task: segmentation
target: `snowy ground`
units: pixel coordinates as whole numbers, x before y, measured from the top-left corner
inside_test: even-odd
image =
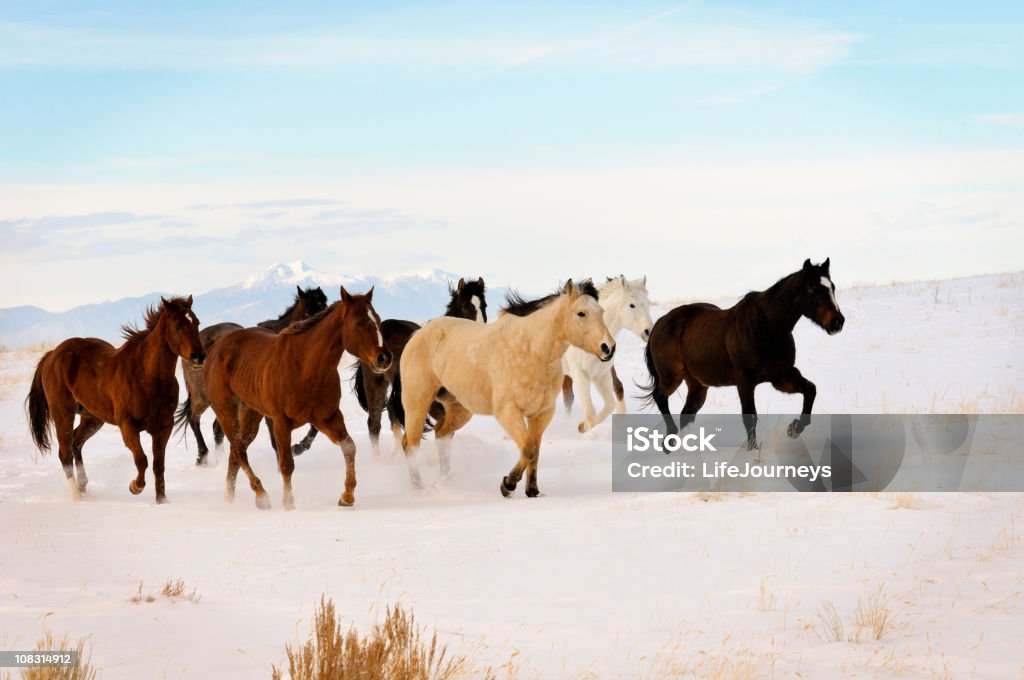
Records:
[[[103,677],[265,677],[283,658],[283,644],[305,637],[314,602],[326,592],[349,622],[367,627],[390,602],[407,605],[454,650],[495,668],[511,660],[520,677],[855,677],[1009,678],[1024,675],[1024,494],[761,495],[611,494],[610,422],[585,436],[577,435],[578,408],[571,419],[560,413],[544,438],[540,468],[541,499],[502,499],[496,486],[517,455],[493,419],[480,417],[457,436],[453,448],[455,478],[426,492],[412,493],[403,461],[371,456],[363,416],[349,394],[342,405],[359,448],[357,506],[336,508],[344,469],[340,452],[322,438],[296,463],[296,512],[281,511],[279,475],[265,433],[252,446],[251,459],[275,502],[272,512],[258,512],[244,482],[233,506],[222,500],[225,451],[213,452],[213,466],[196,469],[194,443],[174,442],[168,456],[168,506],[154,506],[151,483],[140,498],[126,490],[135,468],[115,429],[107,426],[85,448],[90,484],[87,500],[73,504],[55,456],[39,457],[31,446],[21,406],[38,352],[5,352],[0,361],[0,648],[30,648],[44,630],[87,638]],[[831,338],[804,320],[798,327],[798,367],[819,386],[815,412],[1023,412],[1024,274],[839,291],[847,329]],[[893,622],[880,641],[854,624],[859,599],[864,605],[880,590]],[[643,379],[640,341],[623,335],[615,361],[626,384]],[[762,385],[756,397],[761,412],[795,412],[800,402]],[[170,601],[158,595],[167,579],[182,579],[201,596],[198,602]],[[829,602],[843,621],[845,642],[829,641],[820,614]],[[739,408],[734,390],[711,390],[706,410],[733,413]],[[131,603],[140,583],[156,601]]]

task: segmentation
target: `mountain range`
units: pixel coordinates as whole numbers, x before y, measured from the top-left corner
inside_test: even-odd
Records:
[[[450,298],[449,285],[457,282],[461,275],[437,269],[430,272],[389,277],[336,275],[315,271],[302,262],[274,263],[261,272],[230,286],[195,295],[193,309],[203,325],[231,321],[248,326],[270,318],[277,318],[293,301],[296,287],[321,286],[331,302],[338,300],[340,284],[351,292],[363,293],[374,286],[374,306],[382,318],[400,318],[422,321],[442,314]],[[0,309],[0,346],[12,348],[42,343],[53,343],[73,336],[101,338],[119,344],[121,323],[140,324],[146,307],[158,302],[162,293],[155,292],[147,295],[81,306],[62,312],[50,312],[35,306],[23,306]],[[505,288],[488,289],[488,298],[495,310],[504,296]]]

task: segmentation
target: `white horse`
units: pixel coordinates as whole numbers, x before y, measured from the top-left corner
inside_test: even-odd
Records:
[[[567,378],[563,384],[563,394],[567,411],[571,411],[573,384],[578,385],[584,416],[578,427],[581,433],[592,429],[605,420],[614,408],[615,413],[625,413],[624,395],[621,382],[617,379],[612,361],[602,362],[592,355],[570,346],[562,359],[563,372]],[[624,328],[630,330],[645,342],[649,339],[653,324],[646,285],[646,277],[629,281],[623,276],[608,279],[599,291],[599,302],[603,310],[603,321],[614,338]],[[604,401],[600,412],[595,413],[590,390],[592,383]]]
[[[449,452],[451,436],[475,414],[493,415],[519,447],[519,460],[499,486],[503,496],[510,497],[525,472],[527,480],[526,496],[538,496],[537,469],[541,439],[554,413],[562,376],[561,359],[569,345],[580,347],[604,361],[612,359],[616,343],[603,322],[603,311],[594,298],[584,294],[570,280],[561,291],[530,303],[514,297],[495,323],[487,324],[451,317],[434,318],[413,335],[404,349],[392,388],[392,404],[405,424],[404,447],[413,484],[422,487],[416,458],[429,408],[436,399],[445,406],[444,417],[434,426],[443,476],[449,475]]]

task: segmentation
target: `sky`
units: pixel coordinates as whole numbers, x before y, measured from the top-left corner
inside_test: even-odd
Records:
[[[837,286],[949,277],[1024,269],[1024,4],[1017,2],[589,2],[443,3],[229,2],[2,2],[0,18],[0,307],[30,304],[54,310],[154,291],[191,293],[229,285],[277,261],[300,260],[329,273],[388,275],[440,268],[541,292],[571,275],[646,275],[655,300],[761,290],[803,262],[830,257]]]

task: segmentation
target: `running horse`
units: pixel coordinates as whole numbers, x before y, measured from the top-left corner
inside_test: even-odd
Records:
[[[196,437],[198,449],[197,466],[206,464],[209,449],[202,434],[200,423],[201,417],[209,407],[201,368],[194,368],[182,359],[182,368],[187,395],[178,410],[175,421],[178,429],[188,424]],[[327,298],[320,287],[303,289],[297,285],[294,302],[277,318],[259,322],[258,327],[277,333],[293,323],[315,316],[327,307]],[[223,322],[201,329],[199,336],[206,354],[216,342],[227,335],[243,328],[239,323]],[[304,439],[305,447],[300,449],[301,443],[292,449],[296,456],[310,447],[307,441],[311,442],[317,431],[312,426]],[[218,446],[223,442],[224,433],[216,419],[213,424],[214,443]],[[273,442],[273,426],[269,421],[267,425]]]
[[[210,403],[231,445],[226,481],[226,497],[233,500],[238,469],[246,472],[258,509],[270,508],[269,496],[248,462],[247,449],[258,432],[261,419],[265,417],[272,420],[279,468],[283,483],[283,505],[287,510],[294,507],[291,479],[294,467],[291,439],[292,430],[308,423],[313,424],[342,449],[346,467],[345,487],[338,505],[349,506],[354,503],[356,447],[348,433],[340,408],[341,382],[337,367],[345,350],[381,372],[387,371],[392,362],[390,352],[384,347],[379,318],[372,305],[373,288],[366,295],[351,295],[341,286],[341,299],[316,316],[288,327],[278,334],[259,328],[237,330],[213,345],[204,366],[204,379]]]
[[[119,348],[96,338],[70,338],[45,354],[37,365],[26,404],[33,442],[44,453],[51,448],[50,422],[54,425],[62,465],[74,500],[80,499],[88,482],[82,458],[82,447],[106,422],[120,427],[124,443],[133,454],[137,475],[129,484],[130,493],[138,495],[144,488],[148,461],[140,440],[140,432],[148,432],[152,439],[153,471],[157,504],[166,501],[164,474],[166,445],[172,431],[178,392],[175,365],[179,357],[197,367],[202,365],[205,356],[199,336],[199,322],[191,310],[192,299],[184,298],[161,299],[161,303],[148,309],[145,316],[145,327],[141,330],[125,325],[122,330],[126,340]],[[74,427],[76,411],[80,418],[78,426]],[[72,465],[77,468],[77,483]]]
[[[668,399],[684,381],[687,386],[687,398],[680,414],[679,428],[683,428],[692,422],[705,401],[708,387],[735,386],[738,390],[749,450],[757,449],[754,391],[757,384],[769,382],[780,392],[803,395],[803,406],[800,417],[792,421],[787,430],[789,437],[797,437],[809,423],[817,388],[795,366],[795,344],[792,332],[800,317],[806,317],[832,335],[839,333],[846,322],[835,298],[835,287],[830,276],[830,260],[816,266],[807,259],[800,270],[781,279],[765,291],[748,293],[734,306],[725,310],[708,303],[689,304],[674,308],[655,322],[645,353],[646,364],[651,377],[644,396],[655,403],[663,415],[669,432],[678,432],[669,411]]]
[[[367,425],[374,456],[379,456],[379,439],[381,427],[381,416],[387,404],[387,394],[405,346],[414,332],[420,329],[420,325],[411,321],[396,319],[385,319],[381,325],[385,345],[393,355],[392,368],[383,373],[376,373],[371,366],[357,361],[353,374],[353,389],[360,405],[368,414]],[[449,285],[450,300],[444,315],[487,323],[486,287],[483,278],[467,281],[461,277],[456,286]],[[388,408],[394,442],[393,452],[401,448],[402,428],[400,419],[392,408]],[[443,417],[443,407],[436,401],[429,412],[435,421]],[[299,446],[306,445],[305,440]]]
[[[552,418],[562,379],[561,359],[569,345],[580,347],[608,362],[615,353],[615,342],[602,320],[603,312],[597,301],[569,280],[560,291],[535,301],[510,303],[494,324],[482,324],[460,318],[442,317],[432,320],[412,336],[404,350],[390,397],[406,427],[403,442],[413,486],[422,487],[417,461],[417,454],[428,413],[435,400],[442,403],[446,412],[435,428],[443,476],[450,474],[449,452],[452,435],[476,414],[494,415],[519,448],[519,461],[501,481],[500,490],[505,497],[512,496],[520,479],[526,474],[526,496],[539,496],[537,473],[541,439]]]

